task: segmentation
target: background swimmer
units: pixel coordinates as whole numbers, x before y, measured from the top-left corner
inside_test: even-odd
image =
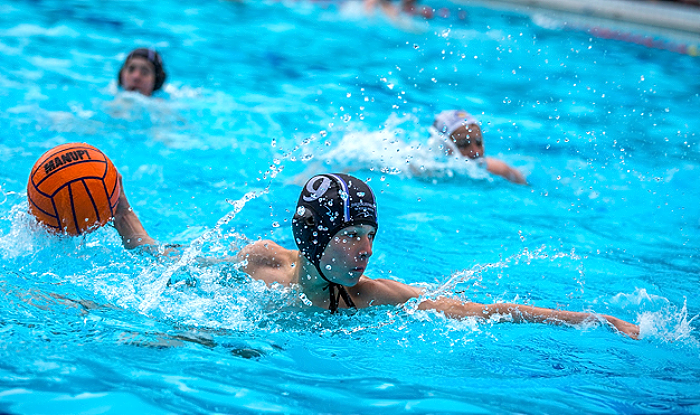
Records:
[[[500,160],[490,157],[485,157],[482,133],[478,121],[471,115],[463,110],[448,110],[442,112],[435,117],[431,132],[431,143],[440,147],[448,157],[457,154],[479,162],[491,173],[501,176],[512,182],[520,184],[527,184],[526,179],[519,171]]]
[[[151,96],[153,93],[161,88],[166,78],[166,74],[163,67],[163,62],[161,56],[154,49],[139,48],[132,51],[127,57],[118,74],[118,85],[127,91],[136,91],[146,96]]]
[[[247,246],[238,253],[238,260],[243,263],[242,270],[254,278],[273,284],[299,287],[306,297],[315,307],[328,308],[334,313],[338,308],[364,308],[377,305],[399,305],[426,293],[419,288],[388,279],[371,279],[364,274],[373,253],[373,244],[378,228],[376,199],[368,185],[357,178],[342,174],[323,174],[312,177],[302,189],[292,223],[295,241],[299,250],[286,249],[271,240],[262,240]],[[577,324],[586,321],[601,320],[636,340],[639,334],[638,326],[608,315],[556,310],[510,303],[482,304],[442,297],[435,299],[421,301],[418,309],[439,311],[452,318],[478,317],[485,320],[498,315],[514,322],[537,322],[553,324]]]
[[[424,18],[429,19],[433,17],[433,12],[432,8],[426,7],[419,7],[416,0],[400,0],[400,5],[398,6],[393,5],[391,0],[364,0],[365,10],[371,13],[378,6],[384,13],[393,18],[398,17],[401,12],[411,15],[418,14],[423,16]]]

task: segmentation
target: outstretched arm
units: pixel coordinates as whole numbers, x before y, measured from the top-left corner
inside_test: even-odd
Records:
[[[436,300],[427,300],[420,304],[419,309],[432,309],[443,312],[449,317],[455,318],[474,317],[488,319],[495,315],[509,316],[513,322],[532,322],[554,324],[577,324],[587,321],[603,320],[616,329],[634,339],[639,337],[639,326],[608,315],[580,312],[564,311],[510,303],[482,304],[469,302],[465,303],[454,299],[440,298]]]
[[[131,207],[127,199],[122,182],[122,178],[119,174],[119,181],[121,189],[121,194],[114,218],[114,226],[120,234],[124,248],[131,249],[144,245],[156,245],[157,243],[154,239],[150,237],[137,216]]]
[[[432,300],[424,300],[419,305],[420,310],[434,310],[442,312],[448,317],[460,319],[467,317],[475,317],[483,319],[488,319],[496,315],[508,316],[513,322],[532,322],[554,324],[577,324],[587,321],[603,320],[616,329],[634,339],[639,337],[639,326],[608,315],[580,312],[564,311],[510,303],[481,304],[470,302],[464,302],[456,299],[442,297]],[[358,307],[368,307],[372,305],[392,304],[399,305],[424,294],[422,289],[392,280],[382,279],[373,280],[363,276],[357,285],[348,289]]]
[[[492,173],[503,177],[512,182],[519,184],[527,184],[527,180],[526,180],[520,171],[510,166],[504,162],[500,160],[490,157],[486,157],[487,166],[487,170]]]

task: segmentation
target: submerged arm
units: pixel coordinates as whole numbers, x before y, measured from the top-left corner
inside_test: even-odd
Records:
[[[514,322],[531,322],[553,324],[577,324],[587,321],[605,320],[608,324],[632,338],[637,339],[639,335],[639,326],[608,315],[580,312],[564,311],[511,303],[482,304],[471,302],[464,302],[456,299],[441,297],[433,300],[423,300],[417,307],[422,310],[435,310],[444,313],[447,317],[459,319],[469,317],[488,319],[496,315],[508,316]],[[418,298],[425,294],[422,289],[395,281],[384,279],[373,280],[363,276],[357,285],[348,289],[358,307],[388,304],[398,305],[406,302],[413,298]]]
[[[513,322],[530,322],[554,324],[577,324],[587,321],[602,319],[619,331],[624,333],[633,339],[637,339],[639,334],[639,326],[608,315],[580,312],[564,311],[510,303],[482,304],[469,302],[465,303],[454,299],[440,298],[436,300],[427,300],[420,304],[419,309],[432,309],[444,312],[446,316],[454,318],[475,317],[488,319],[495,315],[501,315],[510,316]]]

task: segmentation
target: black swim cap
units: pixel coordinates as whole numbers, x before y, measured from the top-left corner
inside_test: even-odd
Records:
[[[369,186],[359,179],[343,174],[322,174],[313,177],[306,183],[299,198],[296,211],[292,221],[292,225],[295,241],[300,251],[317,269],[325,280],[319,265],[322,254],[334,235],[343,228],[355,225],[366,224],[377,228],[377,209],[375,196]]]
[[[121,74],[128,61],[134,57],[138,57],[145,58],[154,65],[155,73],[155,81],[153,90],[154,92],[160,89],[164,83],[167,75],[166,74],[163,67],[163,62],[161,57],[158,52],[153,49],[147,48],[139,48],[132,51],[125,60],[118,74],[118,85],[122,87]]]

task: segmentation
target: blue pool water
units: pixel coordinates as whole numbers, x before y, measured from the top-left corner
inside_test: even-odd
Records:
[[[700,172],[700,59],[681,54],[537,25],[526,16],[435,1],[427,4],[451,9],[451,17],[391,23],[379,16],[367,19],[352,3],[211,1],[197,6],[171,1],[36,1],[5,2],[0,15],[0,255],[0,412],[16,414],[190,413],[699,413],[700,358],[699,314]],[[269,237],[292,249],[290,219],[303,180],[316,171],[345,171],[369,181],[378,197],[380,227],[367,275],[425,286],[430,293],[479,302],[503,301],[610,314],[641,325],[641,340],[636,341],[594,324],[572,327],[451,320],[435,313],[416,311],[416,303],[337,315],[305,308],[298,293],[249,281],[230,263],[207,266],[195,258],[226,258],[251,241]],[[26,183],[32,163],[50,147],[67,142],[88,142],[103,150],[121,172],[129,199],[152,236],[161,241],[186,245],[180,259],[166,260],[124,250],[114,229],[106,227],[79,239],[52,237],[36,227],[26,212]],[[522,169],[532,186],[521,187],[487,175],[469,164],[435,158],[425,146],[434,113],[461,106],[482,120],[487,153]],[[155,46],[162,52],[168,76],[165,89],[155,100],[117,91],[115,76],[127,52],[136,46]]]

